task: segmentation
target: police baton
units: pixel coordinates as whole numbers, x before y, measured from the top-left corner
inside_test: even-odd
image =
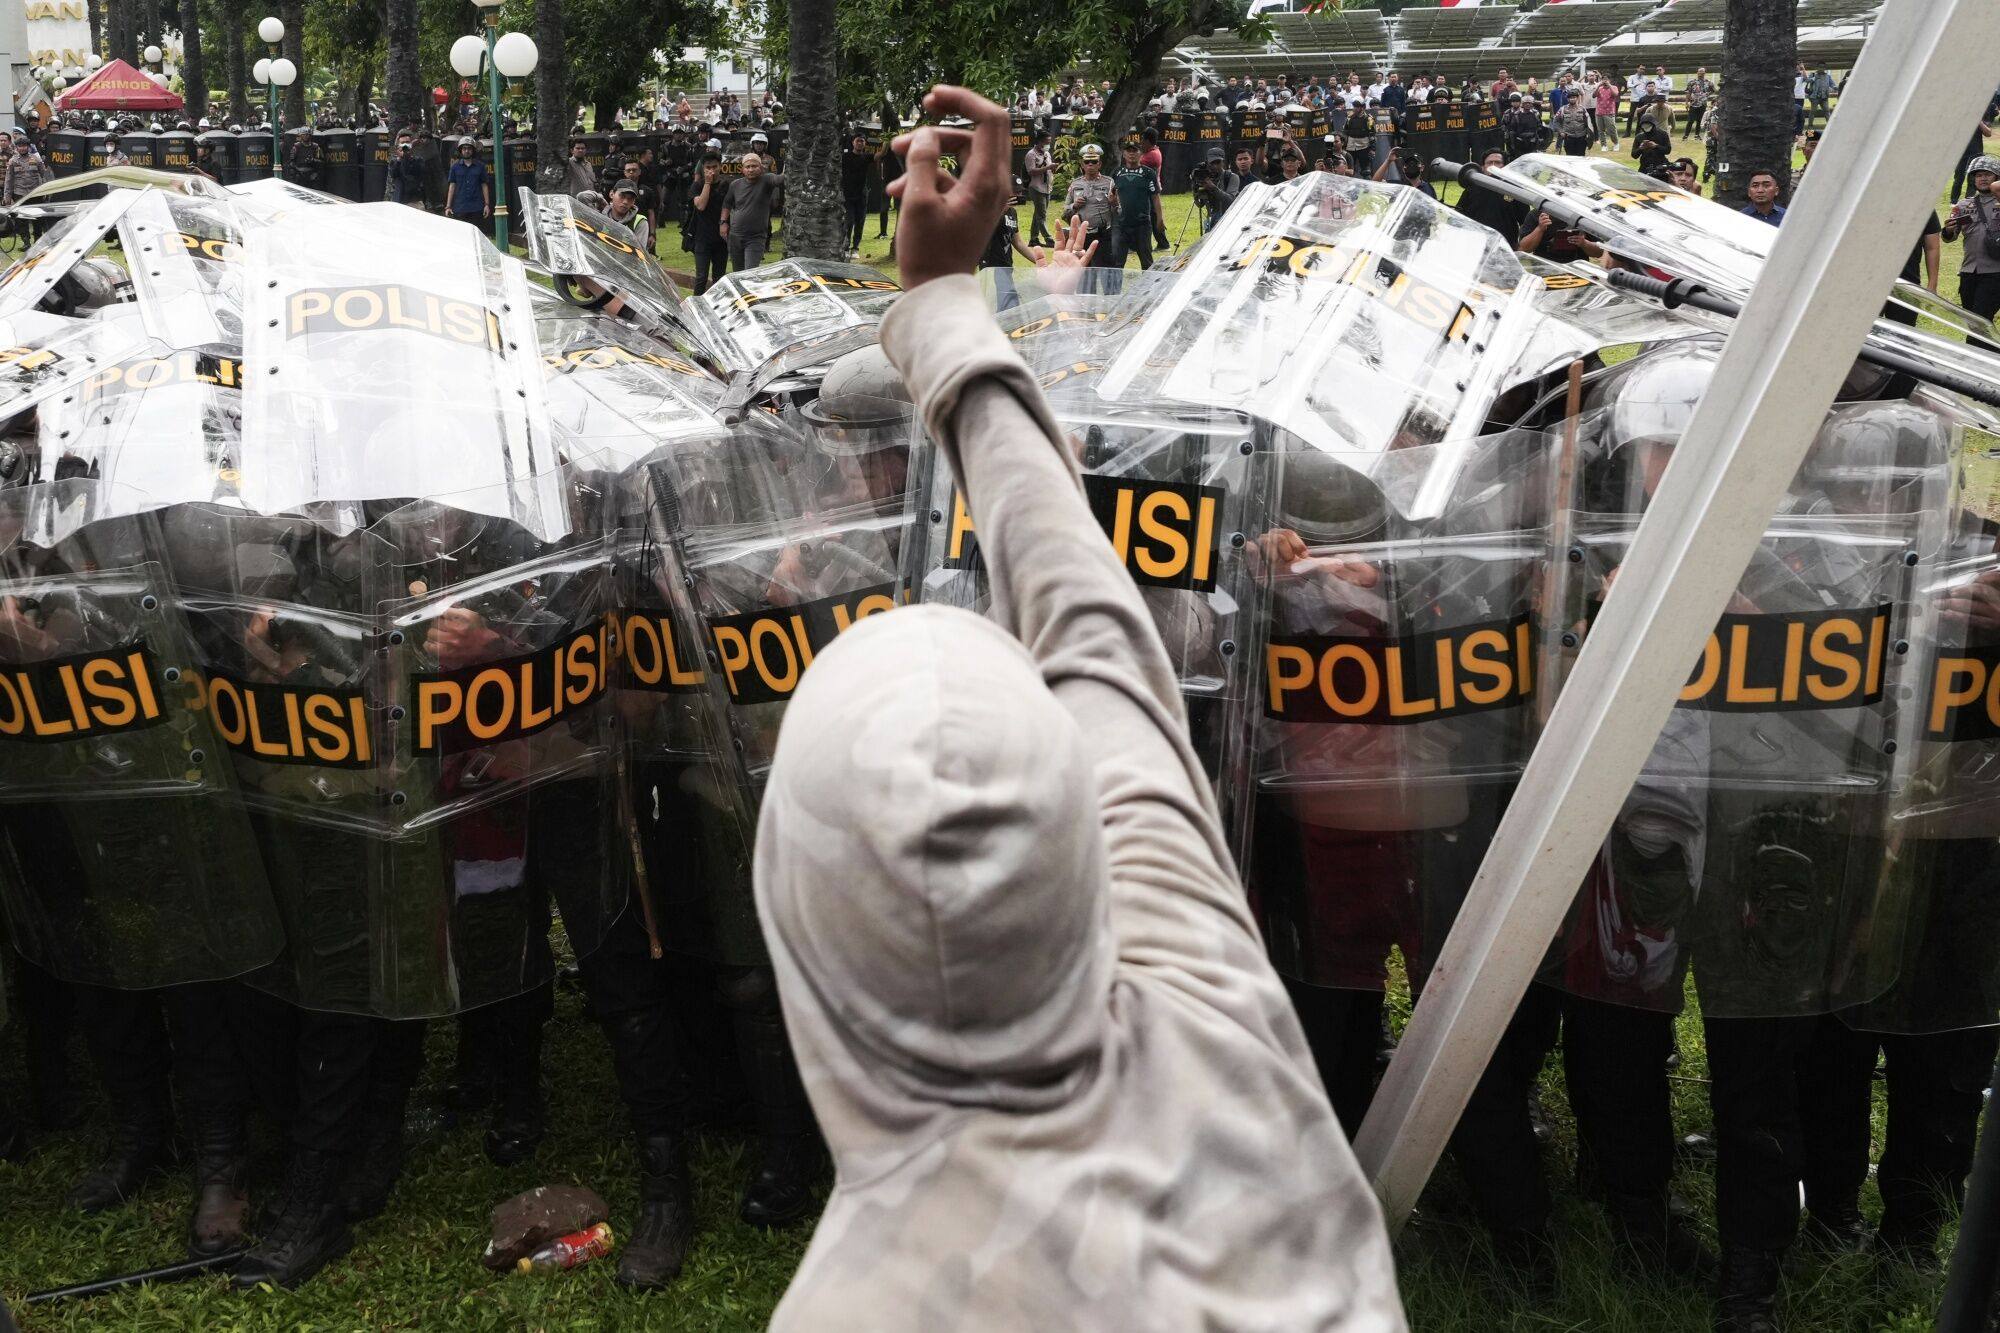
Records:
[[[1631,244],[1631,237],[1603,224],[1595,214],[1545,191],[1495,177],[1476,166],[1439,157],[1432,162],[1432,171],[1458,181],[1464,189],[1478,188],[1530,204],[1567,229],[1578,230],[1613,248]],[[1860,361],[1928,383],[1982,403],[2000,406],[2000,386],[1949,370],[1880,344],[1872,332],[1857,355]],[[1612,270],[1605,276],[1609,286],[1659,301],[1667,310],[1687,306],[1733,318],[1740,315],[1742,303],[1714,293],[1702,284],[1685,279],[1662,280],[1628,270]]]
[[[1856,359],[1876,367],[1925,382],[1982,403],[2000,406],[2000,386],[1963,375],[1895,350],[1864,341]],[[1671,311],[1683,305],[1734,318],[1741,314],[1741,303],[1715,294],[1701,284],[1685,279],[1663,280],[1629,270],[1614,270],[1607,274],[1607,283],[1616,288],[1655,300]]]
[[[106,1294],[142,1285],[185,1281],[211,1273],[233,1269],[246,1252],[241,1249],[236,1249],[211,1257],[191,1260],[126,1274],[109,1276],[70,1286],[30,1294],[22,1301],[23,1307],[40,1305]],[[4,1306],[0,1306],[0,1333],[12,1330],[13,1325],[6,1315]]]

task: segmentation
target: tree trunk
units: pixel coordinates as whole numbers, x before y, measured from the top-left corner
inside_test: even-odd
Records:
[[[289,126],[309,125],[306,103],[307,66],[303,45],[305,23],[304,0],[282,0],[276,11],[287,29],[282,44],[282,55],[293,62],[299,73],[294,83],[282,93],[284,121]]]
[[[101,51],[106,49],[107,39],[102,5],[100,0],[86,0],[86,16],[90,34],[90,44],[93,51]]]
[[[1797,20],[1794,0],[1728,0],[1724,33],[1722,129],[1716,200],[1738,208],[1747,202],[1747,184],[1752,172],[1767,170],[1776,173],[1782,198],[1789,198],[1791,163],[1795,142],[1795,109],[1792,95],[1797,57]]]
[[[251,36],[245,25],[246,20],[243,0],[226,0],[223,6],[225,33],[224,44],[227,88],[229,95],[228,122],[241,125],[248,122],[250,105],[248,88],[251,59],[246,53],[246,45]]]
[[[389,0],[386,12],[386,94],[391,126],[423,124],[427,105],[419,67],[418,46],[419,37],[418,0]]]
[[[564,40],[564,19],[563,0],[536,0],[534,36],[538,50],[538,61],[534,73],[536,150],[538,162],[537,184],[543,192],[560,192],[564,175],[563,159],[567,156],[572,114]]]
[[[619,107],[615,102],[599,101],[594,105],[594,129],[599,132],[609,132],[615,124]]]
[[[198,0],[180,0],[180,22],[183,54],[181,66],[185,107],[184,114],[190,122],[195,122],[207,114],[208,85],[200,38]]]
[[[105,0],[105,21],[106,29],[105,42],[106,54],[110,58],[134,59],[133,40],[132,0]]]
[[[352,90],[353,107],[352,116],[364,129],[373,125],[370,109],[374,87],[374,62],[372,58],[361,60]]]
[[[1107,161],[1117,162],[1118,139],[1140,128],[1139,122],[1147,104],[1158,91],[1160,81],[1159,72],[1165,57],[1187,38],[1213,30],[1215,20],[1208,5],[1197,6],[1190,22],[1154,28],[1141,35],[1134,47],[1131,68],[1113,89],[1098,120],[1098,139],[1106,151]]]
[[[785,181],[784,243],[787,256],[834,260],[844,258],[844,211],[841,194],[839,75],[834,0],[791,0],[789,7],[789,42],[787,120],[789,131]]]

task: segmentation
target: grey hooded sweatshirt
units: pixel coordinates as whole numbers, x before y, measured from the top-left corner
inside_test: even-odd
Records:
[[[934,280],[901,297],[883,325],[883,343],[966,491],[992,582],[992,620],[948,607],[913,607],[866,619],[817,657],[787,712],[759,824],[755,895],[804,1081],[837,1163],[837,1186],[772,1327],[781,1330],[1395,1330],[1404,1327],[1382,1216],[1333,1117],[1285,992],[1264,955],[1193,750],[1174,676],[1148,611],[1087,508],[1074,462],[1038,388],[966,276]]]

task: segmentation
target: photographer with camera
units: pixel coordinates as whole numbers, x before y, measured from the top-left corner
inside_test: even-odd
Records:
[[[1226,167],[1222,148],[1210,148],[1204,163],[1194,170],[1190,179],[1191,189],[1197,206],[1203,210],[1203,232],[1210,231],[1233,203],[1243,187],[1244,176]],[[1237,153],[1238,169],[1247,170],[1251,163],[1251,154],[1246,148]]]

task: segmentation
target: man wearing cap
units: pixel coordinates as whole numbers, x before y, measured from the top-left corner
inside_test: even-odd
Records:
[[[1195,201],[1204,211],[1204,232],[1211,230],[1234,201],[1242,188],[1242,177],[1226,167],[1223,149],[1216,147],[1208,150],[1205,167],[1194,176],[1193,191]],[[1245,149],[1238,156],[1247,163],[1250,156]]]
[[[450,216],[486,231],[492,214],[492,180],[490,172],[478,155],[476,142],[468,138],[460,141],[456,160],[449,169],[445,201],[446,211]]]
[[[1117,196],[1111,180],[1102,174],[1102,149],[1098,144],[1084,144],[1079,153],[1081,174],[1072,180],[1066,199],[1063,215],[1064,220],[1080,222],[1085,228],[1088,241],[1097,246],[1092,262],[1095,267],[1122,267],[1122,255],[1115,253],[1112,241],[1112,224],[1117,215]]]
[[[1121,148],[1122,165],[1113,178],[1117,243],[1116,267],[1123,268],[1127,256],[1137,254],[1142,271],[1151,268],[1154,243],[1164,244],[1165,233],[1160,180],[1157,172],[1144,164],[1142,146],[1129,140]]]
[[[640,248],[650,254],[652,248],[653,229],[645,213],[641,197],[641,188],[635,180],[629,178],[638,164],[627,162],[628,179],[622,180],[612,191],[607,216],[631,230]]]
[[[742,174],[730,183],[724,196],[720,226],[720,237],[726,242],[730,269],[736,271],[761,266],[770,241],[770,223],[774,203],[784,182],[782,174],[766,170],[765,161],[760,152],[750,151],[741,158]]]

